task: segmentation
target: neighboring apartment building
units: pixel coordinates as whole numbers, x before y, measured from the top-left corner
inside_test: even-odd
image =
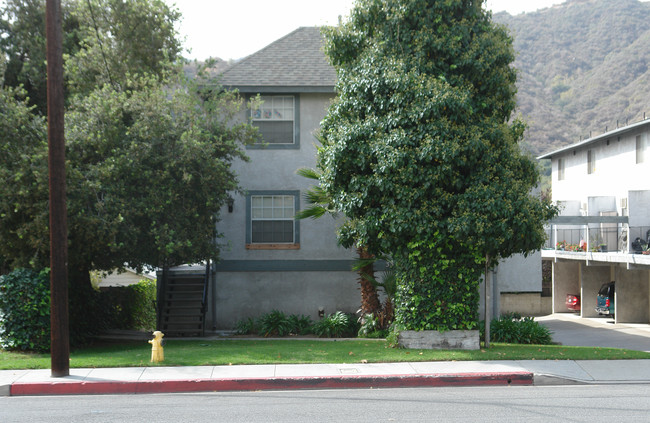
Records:
[[[642,251],[650,240],[650,134],[650,120],[643,120],[538,157],[552,161],[552,200],[561,206],[560,216],[549,225],[549,242],[542,252],[543,259],[553,261],[553,312],[569,311],[564,302],[567,294],[581,295],[581,317],[593,317],[599,315],[595,310],[597,293],[602,284],[616,280],[615,322],[650,322],[650,255],[644,255]]]

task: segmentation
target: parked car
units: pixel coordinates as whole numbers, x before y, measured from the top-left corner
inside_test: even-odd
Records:
[[[615,304],[614,300],[615,292],[615,282],[611,280],[611,282],[603,284],[600,289],[597,298],[597,306],[595,310],[601,315],[607,315],[614,316],[615,312]]]
[[[580,297],[579,295],[567,294],[565,303],[568,309],[574,311],[580,311],[581,308]]]

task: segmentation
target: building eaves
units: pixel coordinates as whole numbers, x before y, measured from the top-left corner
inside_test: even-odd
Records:
[[[650,119],[646,119],[623,127],[603,133],[603,134],[589,138],[577,143],[569,145],[537,157],[538,160],[547,159],[552,159],[555,155],[560,155],[568,151],[581,149],[602,140],[615,136],[619,136],[625,133],[633,131],[646,124],[650,124]]]

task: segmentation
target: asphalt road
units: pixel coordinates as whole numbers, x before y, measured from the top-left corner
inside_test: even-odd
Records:
[[[569,422],[630,421],[646,421],[650,413],[650,385],[579,385],[581,386],[440,388],[263,392],[145,395],[45,397],[0,397],[0,421],[4,423],[22,422],[118,422],[141,423],[148,422],[297,422],[429,422],[433,421],[532,422],[564,421]]]

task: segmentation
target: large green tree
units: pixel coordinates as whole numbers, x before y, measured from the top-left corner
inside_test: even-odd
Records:
[[[515,56],[507,31],[491,22],[491,15],[482,8],[482,0],[358,0],[347,22],[327,31],[327,52],[338,73],[338,96],[322,125],[323,146],[318,158],[322,188],[332,199],[334,206],[350,219],[351,224],[343,226],[339,236],[345,245],[359,242],[393,257],[397,274],[396,322],[405,329],[472,329],[478,321],[478,287],[487,257],[495,259],[538,249],[544,238],[542,223],[554,213],[554,209],[531,194],[539,179],[534,162],[518,149],[524,126],[519,120],[509,123],[515,104],[515,70],[510,66]]]
[[[66,105],[66,165],[68,194],[69,260],[72,335],[83,335],[91,330],[88,307],[93,305],[89,271],[130,267],[134,268],[168,266],[201,261],[218,256],[216,224],[219,209],[238,185],[230,165],[233,160],[247,160],[241,146],[255,137],[256,131],[247,123],[235,124],[234,116],[243,105],[236,95],[220,90],[208,79],[187,80],[182,71],[177,38],[173,24],[179,15],[159,0],[70,0],[67,4],[69,14],[77,19],[78,44],[65,56],[68,91]],[[44,267],[49,263],[47,139],[42,111],[25,88],[3,84],[0,93],[0,254],[9,268],[21,266]],[[32,13],[43,16],[34,4],[44,5],[44,1],[24,2],[28,10],[20,9],[21,3],[10,1],[7,7],[17,8],[11,28],[15,31],[18,17],[32,22]],[[8,47],[3,50],[9,75],[12,56]],[[37,57],[40,52],[28,50],[29,57]],[[38,50],[45,46],[35,43],[31,48]]]
[[[173,26],[181,16],[178,10],[171,8],[162,0],[62,0],[63,50],[65,57],[65,81],[68,100],[75,93],[86,93],[105,83],[109,83],[116,88],[125,87],[130,77],[155,74],[159,80],[169,73],[181,53],[181,42]],[[25,89],[29,105],[36,105],[36,112],[46,116],[45,0],[6,0],[0,11],[0,50],[7,61],[2,86],[9,87],[21,86]]]

